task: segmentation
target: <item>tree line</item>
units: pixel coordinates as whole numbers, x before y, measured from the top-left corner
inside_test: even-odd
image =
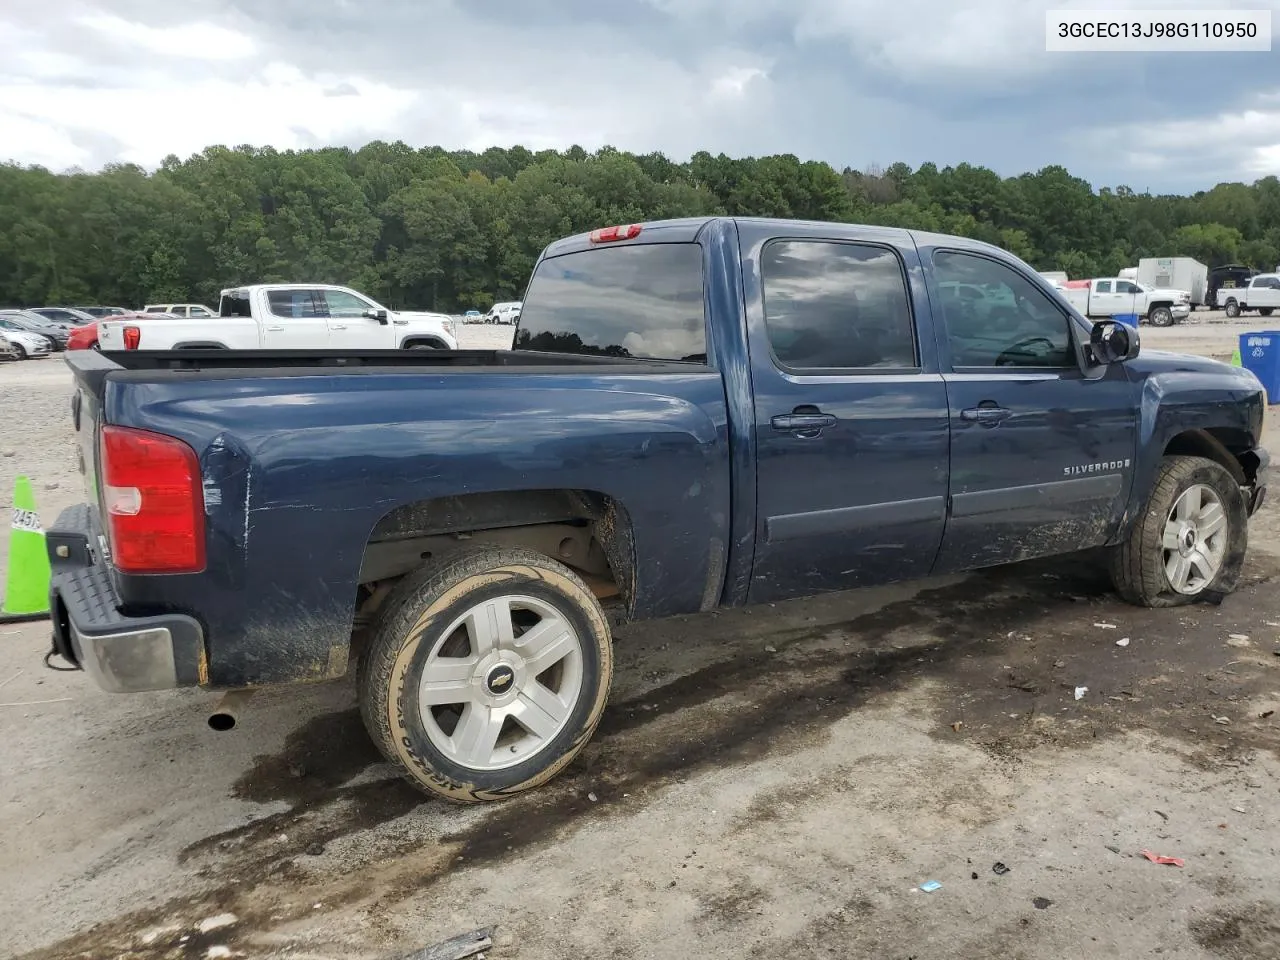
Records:
[[[701,152],[680,164],[659,153],[638,155],[610,149],[533,152],[520,146],[473,152],[374,141],[364,147],[285,151],[268,148],[214,146],[185,160],[170,155],[152,174],[135,165],[112,165],[99,172],[53,173],[43,168],[0,164],[0,306],[89,303],[130,306],[171,301],[215,302],[220,288],[250,282],[322,282],[348,284],[394,307],[458,312],[520,297],[538,253],[553,239],[602,226],[689,215],[726,214],[857,222],[965,235],[1002,246],[1043,270],[1064,270],[1073,277],[1110,275],[1146,256],[1192,256],[1211,266],[1234,261],[1270,271],[1280,264],[1280,182],[1272,175],[1252,184],[1224,183],[1191,196],[1139,194],[1124,186],[1097,190],[1059,165],[1005,179],[985,167],[969,165],[843,169],[786,155],[738,158]]]

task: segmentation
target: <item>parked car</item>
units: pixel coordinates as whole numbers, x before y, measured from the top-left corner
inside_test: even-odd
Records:
[[[70,351],[92,349],[99,349],[98,332],[98,322],[87,324],[74,328],[69,335],[65,350]]]
[[[17,359],[41,359],[49,356],[55,349],[52,338],[25,330],[11,321],[0,318],[0,329],[3,333]]]
[[[1155,326],[1169,326],[1189,317],[1191,309],[1191,296],[1189,291],[1148,287],[1141,283],[1120,278],[1099,278],[1091,280],[1069,281],[1064,285],[1063,294],[1084,315],[1091,318],[1101,318],[1122,315],[1136,315]]]
[[[20,359],[11,342],[2,334],[0,334],[0,356],[10,360],[15,360]]]
[[[56,351],[65,349],[70,332],[73,328],[69,325],[49,320],[41,315],[22,310],[0,310],[0,319],[6,320],[16,324],[19,328],[46,336],[52,340]]]
[[[392,349],[457,349],[452,319],[443,314],[391,311],[350,288],[328,285],[299,285],[269,284],[223,290],[218,317],[212,321],[194,318],[172,318],[140,324],[116,318],[98,325],[102,350],[245,349],[326,349],[349,350]]]
[[[518,302],[495,303],[484,319],[486,323],[507,324],[513,324],[518,322],[522,304]]]
[[[360,656],[356,687],[365,724],[384,755],[422,790],[460,801],[492,801],[547,782],[583,748],[602,715],[613,671],[610,619],[676,616],[1102,548],[1118,593],[1134,604],[1166,608],[1231,594],[1245,562],[1248,520],[1265,498],[1269,454],[1260,446],[1267,399],[1253,372],[1208,359],[1140,350],[1139,330],[1113,321],[1089,322],[1019,258],[977,240],[851,224],[706,217],[599,230],[550,244],[536,263],[513,349],[458,354],[373,351],[69,354],[77,390],[71,407],[90,501],[64,511],[48,531],[54,650],[115,692],[195,686],[236,690],[343,676]],[[1001,321],[977,323],[947,288],[980,290]],[[353,654],[353,626],[369,629]]]
[[[62,349],[58,341],[51,335],[42,332],[34,331],[25,328],[20,324],[4,315],[0,315],[0,327],[7,335],[14,334],[23,334],[21,338],[15,337],[14,342],[25,347],[26,343],[36,340],[43,343],[45,354],[56,352]]]
[[[126,308],[111,306],[82,306],[74,309],[96,318],[99,318],[116,315],[121,315],[129,312]]]
[[[1213,302],[1208,297],[1208,266],[1190,257],[1168,257],[1164,258],[1141,258],[1138,263],[1136,280],[1145,288],[1155,290],[1175,290],[1189,292],[1190,304],[1192,310],[1199,306],[1213,306]]]
[[[1280,273],[1254,275],[1243,288],[1221,287],[1217,292],[1218,304],[1226,313],[1228,317],[1235,318],[1243,313],[1256,310],[1262,317],[1270,316],[1276,308],[1280,306]]]
[[[142,312],[147,313],[162,313],[173,317],[207,319],[217,316],[217,312],[203,304],[183,303],[181,304],[151,304],[145,305]]]
[[[463,318],[463,322],[467,324],[479,323],[484,322],[484,316],[480,311],[472,309],[465,311]]]
[[[31,312],[38,314],[56,322],[65,323],[75,326],[96,321],[95,317],[79,309],[68,307],[35,307],[29,308]]]

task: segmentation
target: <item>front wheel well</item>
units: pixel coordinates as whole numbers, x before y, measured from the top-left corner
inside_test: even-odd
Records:
[[[364,625],[396,581],[430,561],[470,545],[487,543],[499,546],[531,548],[572,568],[602,601],[618,598],[629,613],[635,601],[635,568],[631,521],[621,502],[597,491],[563,489],[492,492],[428,499],[395,507],[378,522],[368,537],[361,562],[356,626]]]
[[[447,344],[442,340],[436,337],[430,336],[412,336],[406,338],[401,345],[401,349],[411,349],[418,347],[436,349],[448,349]]]
[[[1188,430],[1173,437],[1164,448],[1163,456],[1197,456],[1212,460],[1227,469],[1239,485],[1246,486],[1254,481],[1257,466],[1256,457],[1250,453],[1249,445],[1243,435],[1237,431],[1209,429]],[[1252,470],[1247,469],[1252,463]]]

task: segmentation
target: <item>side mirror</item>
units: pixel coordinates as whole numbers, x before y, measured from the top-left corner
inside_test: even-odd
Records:
[[[379,324],[386,325],[388,322],[388,315],[386,309],[369,309],[364,312],[364,316],[368,319],[376,320]]]
[[[1140,347],[1140,338],[1136,328],[1113,320],[1104,320],[1094,324],[1090,337],[1089,349],[1095,362],[1101,365],[1107,365],[1131,360],[1139,355]]]

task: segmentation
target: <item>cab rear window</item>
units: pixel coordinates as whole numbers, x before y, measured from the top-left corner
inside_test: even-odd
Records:
[[[706,363],[706,345],[701,248],[692,242],[605,247],[570,253],[541,261],[524,296],[514,348],[520,350]]]

